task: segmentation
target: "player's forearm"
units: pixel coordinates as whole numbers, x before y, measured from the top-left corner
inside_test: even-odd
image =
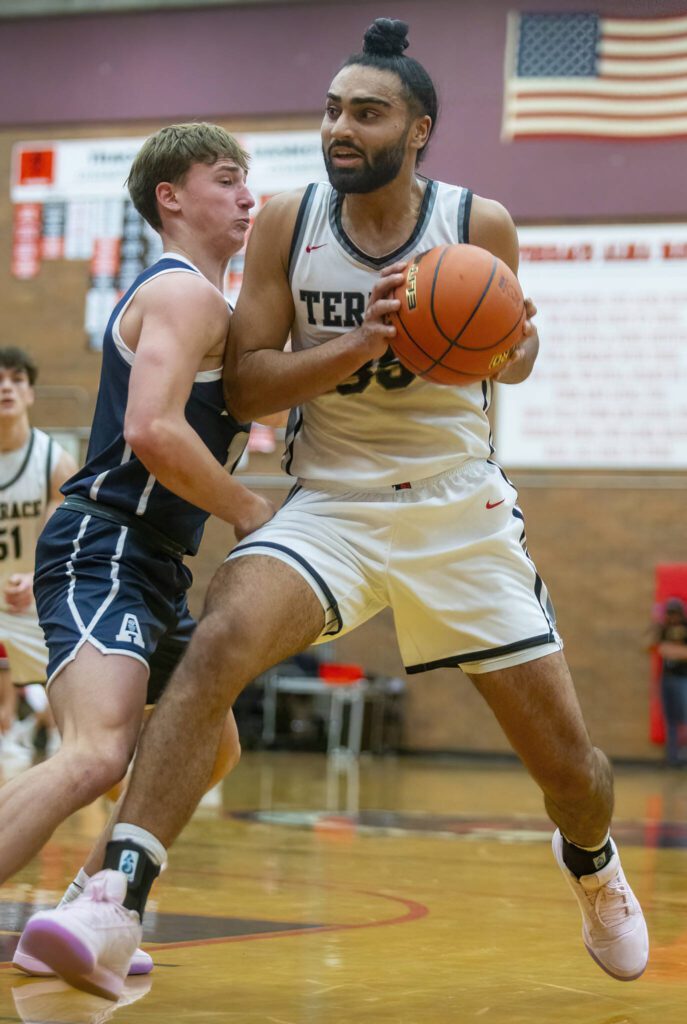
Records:
[[[160,420],[149,422],[143,430],[127,432],[127,441],[148,470],[168,490],[197,507],[235,526],[241,526],[250,515],[252,507],[257,500],[256,495],[231,476],[215,458],[196,433],[186,422]]]
[[[225,393],[228,406],[236,419],[245,422],[300,405],[332,390],[373,357],[367,338],[362,331],[356,330],[308,350],[293,352],[284,352],[271,349],[260,349],[244,353],[230,377],[225,379]]]

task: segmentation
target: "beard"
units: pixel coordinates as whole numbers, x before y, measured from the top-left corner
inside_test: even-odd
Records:
[[[362,163],[357,167],[337,167],[333,165],[328,153],[323,149],[324,162],[330,183],[337,192],[344,194],[356,194],[372,192],[388,184],[398,176],[406,155],[406,136],[396,143],[376,153],[371,160],[358,149],[353,150],[362,157]],[[330,143],[330,149],[337,145]]]

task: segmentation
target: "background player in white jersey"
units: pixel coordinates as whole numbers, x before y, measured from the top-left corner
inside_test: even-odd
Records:
[[[107,849],[106,868],[122,867],[122,854],[146,859],[173,841],[188,819],[202,791],[225,709],[250,679],[310,643],[350,630],[386,606],[392,607],[403,660],[411,673],[446,665],[461,666],[489,705],[539,787],[555,829],[554,855],[583,912],[585,945],[598,964],[615,977],[626,981],[643,973],[649,944],[642,912],[624,877],[609,829],[613,803],[612,773],[605,755],[591,745],[556,630],[552,607],[529,555],[515,489],[492,458],[487,416],[491,383],[449,388],[412,378],[386,349],[395,331],[383,318],[399,304],[386,296],[400,281],[397,262],[438,243],[470,242],[486,248],[518,270],[518,242],[513,222],[501,204],[419,176],[416,167],[433,130],[438,105],[430,77],[419,63],[403,55],[407,25],[380,18],[366,33],[364,51],[348,60],[330,85],[321,133],[330,182],[272,200],[258,217],[249,243],[244,282],[231,330],[232,361],[226,379],[230,408],[241,417],[264,415],[286,405],[300,408],[295,412],[285,467],[299,478],[282,510],[236,549],[209,588],[205,614],[145,736],[117,828],[124,842]],[[116,904],[83,900],[73,904],[64,932],[85,935],[94,958],[113,970],[140,933],[134,915],[126,925]],[[499,377],[516,384],[530,373],[539,343],[531,322],[516,356]],[[101,940],[109,918],[120,923],[116,937]],[[114,887],[118,872],[105,870],[98,885]],[[136,879],[130,883],[127,906],[136,906]],[[69,976],[77,986],[85,983],[75,968]],[[290,331],[294,352],[283,351]]]
[[[85,466],[62,487],[65,499],[38,540],[34,586],[39,615],[49,649],[48,688],[63,744],[47,766],[38,765],[0,789],[0,881],[9,877],[33,856],[68,815],[110,789],[124,776],[137,743],[145,703],[155,702],[195,628],[185,599],[192,577],[182,558],[197,551],[207,516],[214,513],[243,537],[272,517],[274,506],[230,476],[248,438],[248,425],[236,421],[226,410],[222,390],[223,361],[230,314],[223,290],[227,262],[243,245],[254,201],[246,183],[248,156],[221,127],[201,123],[169,126],[148,139],[134,159],[128,187],[137,210],[160,232],[165,250],[159,261],[140,274],[114,309],[104,335],[101,380]],[[211,756],[220,777],[238,758],[238,737],[231,713],[224,724],[225,750],[217,742]],[[24,965],[41,958],[19,944]]]
[[[7,651],[8,669],[5,680],[5,722],[9,718],[14,701],[10,684],[25,687],[25,697],[35,716],[37,725],[49,726],[50,718],[44,688],[48,653],[38,620],[33,594],[33,575],[36,541],[45,522],[62,500],[60,488],[77,469],[73,457],[43,431],[31,427],[29,413],[34,401],[34,386],[38,371],[32,357],[18,346],[0,347],[0,641]]]

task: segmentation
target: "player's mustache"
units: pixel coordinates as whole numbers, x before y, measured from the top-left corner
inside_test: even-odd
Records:
[[[327,151],[329,156],[331,157],[333,150],[338,149],[344,150],[348,152],[352,152],[365,157],[364,152],[358,148],[350,144],[338,143],[331,143]]]

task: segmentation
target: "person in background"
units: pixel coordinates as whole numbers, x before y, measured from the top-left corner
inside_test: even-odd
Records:
[[[31,426],[29,415],[34,402],[34,390],[38,369],[30,354],[17,346],[0,347],[0,641],[6,654],[0,665],[0,730],[6,734],[2,748],[6,753],[19,733],[27,733],[24,725],[18,729],[17,712],[20,694],[13,691],[12,686],[20,688],[37,754],[45,751],[49,730],[54,727],[44,688],[48,655],[33,596],[34,557],[37,539],[47,520],[62,501],[61,487],[77,468],[74,458],[46,433]]]
[[[667,764],[672,767],[687,767],[687,746],[683,732],[687,724],[687,616],[684,603],[680,598],[672,597],[665,602],[662,620],[654,626],[653,647],[662,659],[661,676],[661,697],[666,729],[666,743],[665,754]]]

